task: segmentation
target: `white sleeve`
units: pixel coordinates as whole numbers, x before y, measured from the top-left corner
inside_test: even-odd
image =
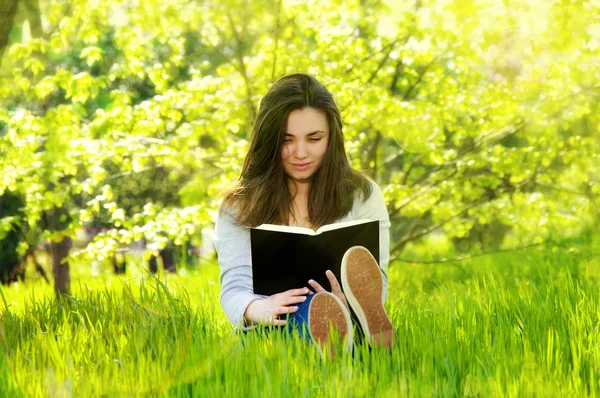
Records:
[[[220,208],[213,235],[213,239],[220,266],[220,303],[229,321],[236,327],[248,330],[257,326],[244,327],[244,313],[249,304],[254,300],[269,297],[262,295],[255,295],[253,291],[252,270],[249,228],[235,224],[234,216]]]

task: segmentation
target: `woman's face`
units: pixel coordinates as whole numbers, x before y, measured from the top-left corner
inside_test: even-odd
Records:
[[[326,154],[330,132],[325,112],[319,109],[311,108],[293,110],[288,117],[285,138],[281,153],[285,172],[289,177],[297,182],[308,182],[321,165],[323,159]]]

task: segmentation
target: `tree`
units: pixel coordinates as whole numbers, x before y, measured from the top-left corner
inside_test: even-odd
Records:
[[[23,204],[20,197],[9,192],[4,192],[0,197],[0,213],[3,217],[0,223],[0,283],[7,284],[16,280],[18,276],[24,279],[24,274],[23,270],[18,269],[20,262],[19,249],[20,251],[20,243],[23,239],[19,226],[20,216],[20,209]]]
[[[119,246],[144,237],[155,256],[171,239],[178,246],[210,222],[218,203],[217,193],[238,176],[258,102],[273,81],[285,74],[302,70],[316,75],[336,96],[346,127],[347,149],[354,165],[365,170],[383,186],[393,224],[393,258],[410,243],[436,231],[456,240],[499,247],[511,243],[527,243],[575,233],[598,220],[600,94],[596,62],[600,49],[597,20],[598,5],[590,1],[562,2],[530,2],[469,1],[452,4],[438,0],[399,3],[378,1],[278,2],[276,7],[264,0],[210,2],[174,1],[138,3],[107,1],[90,7],[87,0],[73,0],[67,4],[41,1],[40,8],[50,34],[13,43],[4,58],[0,88],[0,119],[4,133],[0,146],[0,193],[9,190],[23,195],[26,204],[22,222],[35,225],[43,212],[65,208],[70,219],[61,234],[68,236],[99,215],[114,223],[114,229],[98,235],[85,251],[70,254],[102,258]],[[154,187],[140,176],[158,169],[165,171],[167,181],[144,206],[126,206],[119,181],[138,180],[140,192]],[[176,193],[177,201],[163,201],[168,193]]]

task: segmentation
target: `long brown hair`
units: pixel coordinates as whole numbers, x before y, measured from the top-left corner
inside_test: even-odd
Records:
[[[264,223],[288,225],[293,199],[288,187],[288,177],[284,171],[281,153],[288,116],[294,110],[308,107],[322,110],[326,114],[330,132],[327,150],[319,169],[313,174],[308,196],[308,213],[310,222],[314,228],[330,223],[346,215],[352,208],[355,192],[360,188],[363,193],[363,200],[370,196],[372,187],[366,177],[351,167],[345,152],[341,117],[331,93],[318,81],[312,76],[307,74],[293,74],[282,77],[275,83],[261,101],[259,111],[254,123],[248,150],[241,174],[235,185],[225,195],[223,204],[237,208],[237,224],[254,227]]]

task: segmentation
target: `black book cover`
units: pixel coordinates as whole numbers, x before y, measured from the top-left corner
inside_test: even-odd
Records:
[[[325,270],[331,270],[341,284],[340,273],[341,261],[348,248],[355,246],[363,246],[368,249],[379,264],[379,221],[364,220],[363,223],[325,231],[315,235],[252,228],[250,232],[251,236],[251,248],[254,294],[271,295],[291,289],[306,287],[313,290],[308,283],[308,279],[313,279],[330,292],[331,286],[325,274]]]

